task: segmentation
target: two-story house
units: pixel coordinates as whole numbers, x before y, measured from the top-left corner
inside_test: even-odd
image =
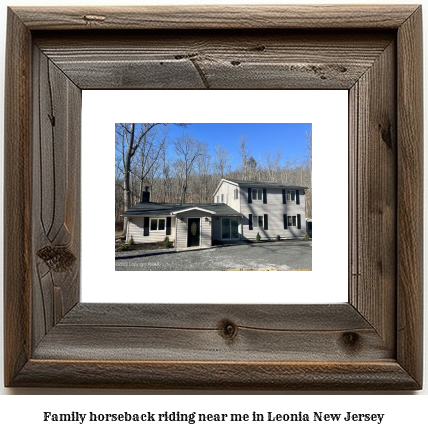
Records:
[[[213,195],[215,203],[223,203],[234,209],[242,215],[238,219],[239,239],[255,239],[259,232],[261,239],[275,239],[278,235],[282,238],[297,238],[304,237],[306,232],[305,223],[305,193],[306,187],[291,185],[287,185],[275,182],[222,179]],[[225,227],[225,232],[220,235],[223,240],[227,233],[228,218],[222,224],[222,231]],[[230,221],[231,227],[236,225],[236,221]],[[218,234],[213,232],[213,238],[217,240]]]
[[[214,244],[256,239],[259,232],[261,239],[274,239],[279,235],[281,239],[305,237],[305,187],[286,185],[274,182],[249,181],[222,179],[214,194],[214,203],[196,203],[178,204],[150,202],[150,193],[145,190],[142,202],[127,210],[123,215],[128,221],[126,239],[128,243],[132,236],[135,243],[161,242],[167,235],[177,249],[198,248],[209,248]]]

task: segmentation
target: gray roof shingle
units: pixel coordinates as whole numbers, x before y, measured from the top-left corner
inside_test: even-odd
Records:
[[[302,189],[307,189],[308,187],[303,186],[286,184],[277,182],[269,181],[242,180],[238,180],[226,178],[223,180],[228,181],[236,184],[240,186],[257,187],[272,187],[285,188],[293,190]]]
[[[141,215],[149,216],[151,215],[156,216],[168,216],[179,211],[183,211],[193,208],[199,208],[212,213],[213,211],[216,215],[237,216],[242,216],[242,214],[225,204],[221,203],[190,203],[182,204],[160,203],[140,203],[135,205],[124,213],[121,215],[127,217],[143,216]]]
[[[232,183],[239,186],[241,188],[247,187],[250,188],[280,188],[290,190],[306,190],[308,187],[303,186],[286,184],[277,182],[267,181],[244,180],[240,180],[228,178],[223,178],[218,185],[213,195],[214,196],[216,195],[220,187],[224,181]]]

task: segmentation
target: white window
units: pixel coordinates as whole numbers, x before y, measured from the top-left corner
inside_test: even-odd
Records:
[[[288,219],[287,223],[288,227],[293,226],[297,226],[297,220],[296,216],[287,216],[287,221]]]
[[[252,196],[252,200],[262,200],[263,194],[263,190],[261,189],[256,189],[252,188],[251,190]]]
[[[221,194],[221,202],[224,203],[224,194]]]
[[[238,189],[235,189],[234,192],[234,199],[237,200],[238,198]]]
[[[264,226],[263,216],[252,215],[252,220],[253,228],[257,228],[258,227],[263,228]]]
[[[150,230],[153,231],[164,231],[165,229],[165,219],[151,219],[150,222]]]
[[[286,191],[286,198],[287,202],[290,201],[295,201],[296,197],[296,191],[294,190],[288,190],[290,191]]]
[[[217,198],[217,203],[219,203],[219,196],[217,196],[217,197],[216,200]]]

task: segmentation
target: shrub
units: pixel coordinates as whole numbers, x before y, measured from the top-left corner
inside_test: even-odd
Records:
[[[131,236],[129,242],[129,246],[133,245],[134,243],[133,236]]]
[[[305,239],[305,241],[309,241],[310,239],[310,237],[308,233],[305,233],[304,241]]]
[[[163,242],[165,247],[168,248],[172,247],[172,242],[170,241],[168,236],[166,236]]]
[[[128,249],[129,248],[129,244],[123,244],[119,247],[119,251],[124,251]]]
[[[280,241],[281,239],[280,235],[277,235],[276,237],[276,241]]]
[[[259,242],[261,241],[261,237],[259,233],[259,231],[256,236],[256,241]]]

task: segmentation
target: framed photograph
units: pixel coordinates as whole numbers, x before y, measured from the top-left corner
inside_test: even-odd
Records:
[[[348,230],[348,90],[218,90],[212,93],[201,90],[85,90],[82,94],[82,186],[94,184],[94,161],[96,165],[96,188],[82,188],[81,222],[82,232],[81,274],[82,284],[80,298],[81,302],[136,303],[213,303],[243,304],[334,303],[347,302]],[[149,225],[144,232],[144,217],[132,217],[127,227],[119,217],[124,211],[123,153],[128,142],[122,143],[122,130],[133,125],[116,124],[117,119],[136,120],[137,135],[144,133],[144,126],[137,121],[145,117],[191,123],[181,124],[171,123],[153,126],[147,139],[135,153],[130,178],[132,205],[145,208],[150,220],[151,208],[162,208],[160,219],[171,220],[160,233]],[[163,241],[167,235],[173,243],[177,235],[176,212],[190,208],[196,213],[211,209],[201,220],[205,228],[206,245],[195,248],[183,246],[188,234],[183,230],[181,246],[166,247]],[[191,204],[182,204],[183,171],[181,150],[177,156],[177,138],[203,145],[203,153],[195,160],[186,191]],[[222,216],[221,200],[240,214],[235,238],[225,240],[219,224],[232,219]],[[317,233],[316,244],[312,247],[309,223],[312,217],[331,214],[334,201],[334,225],[327,221]],[[143,179],[151,198],[140,205],[142,153],[155,169]],[[115,258],[112,254],[113,239],[99,234],[113,233],[111,219],[93,214],[97,208],[116,215]],[[101,151],[93,143],[111,143],[113,124],[118,129],[116,153]],[[248,184],[239,190],[236,183],[244,178],[254,181],[256,197],[248,204]],[[229,192],[212,195],[223,178],[229,187]],[[255,270],[284,271],[298,270],[298,273],[250,273]],[[288,188],[296,185],[306,186],[299,197]],[[312,128],[316,132],[315,151],[310,153]],[[341,242],[331,245],[331,229]],[[268,229],[260,226],[254,215],[266,221]],[[205,280],[203,285],[188,285],[197,278]],[[187,219],[178,212],[179,224],[186,224]],[[253,229],[248,229],[249,214],[253,214]],[[320,292],[319,284],[322,279],[329,283]],[[211,270],[208,281],[202,270]],[[314,273],[310,272],[313,255],[315,264]],[[224,270],[244,271],[240,273],[224,273]],[[332,162],[332,154],[334,170],[325,170]],[[124,226],[128,231],[128,241],[123,234]],[[264,237],[259,243],[255,238],[258,234]],[[335,274],[328,272],[334,262]],[[335,185],[334,194],[330,195],[331,185]],[[266,204],[262,199],[266,187]],[[233,101],[239,101],[238,112]],[[297,214],[301,214],[299,230]],[[312,201],[316,210],[312,213]],[[229,236],[230,226],[225,232]]]
[[[84,387],[164,389],[415,390],[422,388],[423,133],[422,106],[422,6],[407,5],[363,6],[277,6],[237,6],[8,8],[5,108],[5,359],[5,382],[8,387]],[[289,90],[344,90],[348,92],[348,229],[347,302],[329,304],[233,303],[227,299],[219,303],[90,303],[81,301],[82,288],[81,213],[82,190],[90,187],[81,184],[81,157],[82,91],[96,89],[201,91],[210,93],[222,90],[276,91]],[[247,289],[234,285],[223,285],[230,293]],[[211,272],[204,272],[199,283],[202,289]],[[329,280],[320,282],[320,292],[329,285]],[[148,291],[157,291],[157,285],[150,285]],[[328,198],[337,187],[332,183]],[[152,229],[160,230],[158,220]]]

